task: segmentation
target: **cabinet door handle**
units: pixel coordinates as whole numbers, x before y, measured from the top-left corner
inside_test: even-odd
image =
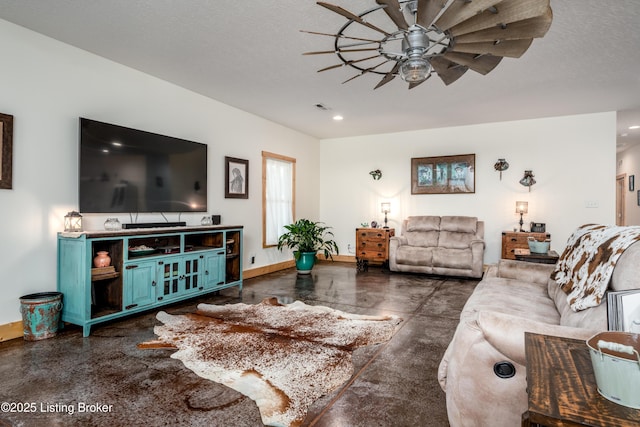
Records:
[[[204,258],[204,255],[200,255],[199,258],[202,259]]]
[[[138,268],[138,265],[128,265],[124,268],[127,269],[129,269],[127,270]]]
[[[209,271],[207,269],[205,272],[205,275],[209,275]]]
[[[157,298],[159,300],[157,301],[162,301],[163,299],[163,297],[161,296]]]
[[[156,281],[154,281],[156,280],[152,281],[151,286],[156,286]]]
[[[511,238],[512,243],[513,242],[516,242],[517,240],[517,238]]]
[[[226,253],[223,251],[221,251],[216,254],[220,255],[224,255]]]
[[[126,310],[131,309],[138,306],[138,304],[132,304],[125,307]]]
[[[221,285],[224,284],[224,281],[221,281],[217,283],[217,285]]]

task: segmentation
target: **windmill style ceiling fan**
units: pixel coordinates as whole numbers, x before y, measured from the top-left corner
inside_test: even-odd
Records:
[[[359,73],[342,83],[347,82],[366,74],[383,75],[375,90],[399,76],[412,88],[427,80],[435,72],[447,86],[456,81],[469,69],[485,75],[494,69],[504,57],[520,57],[530,46],[534,38],[544,37],[551,24],[552,14],[549,0],[375,0],[377,5],[357,15],[339,6],[323,2],[316,3],[348,19],[347,23],[334,34],[302,30],[311,34],[334,37],[334,50],[309,52],[304,55],[335,54],[342,63],[317,70],[321,72],[346,66],[356,69]]]

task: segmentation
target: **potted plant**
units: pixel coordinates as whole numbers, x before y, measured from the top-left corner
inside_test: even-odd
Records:
[[[338,246],[332,238],[334,233],[328,231],[331,227],[326,226],[320,222],[314,222],[307,219],[300,219],[294,223],[283,226],[287,231],[279,237],[277,248],[281,251],[285,246],[294,250],[294,258],[296,262],[296,267],[299,274],[309,274],[315,262],[317,252],[322,250],[326,260],[327,258],[333,260],[332,252],[339,253]]]

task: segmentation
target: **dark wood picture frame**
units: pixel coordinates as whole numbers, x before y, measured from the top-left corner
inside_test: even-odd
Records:
[[[634,191],[635,187],[635,175],[630,175],[629,178],[628,185],[629,191]]]
[[[0,172],[0,189],[12,189],[12,160],[13,126],[13,117],[14,116],[0,113],[0,163],[1,167]]]
[[[249,195],[249,161],[247,160],[225,156],[225,198],[229,198],[248,199]]]
[[[467,154],[463,155],[458,155],[416,158],[411,158],[411,194],[454,194],[475,193],[475,154]]]

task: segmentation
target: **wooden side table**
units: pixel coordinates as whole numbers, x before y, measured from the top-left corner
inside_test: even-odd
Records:
[[[367,271],[369,262],[380,263],[384,266],[388,266],[389,258],[389,238],[395,235],[395,229],[391,228],[356,228],[356,259],[358,271]]]
[[[550,233],[538,232],[514,232],[504,231],[502,234],[502,251],[501,258],[506,259],[516,259],[514,252],[515,249],[528,249],[528,237],[533,237],[540,242],[551,238]]]
[[[640,425],[640,410],[631,408],[611,402],[599,394],[596,383],[588,348],[585,341],[566,338],[527,333],[525,335],[525,343],[527,370],[528,411],[522,415],[522,427],[542,425],[549,427],[586,426],[617,427],[636,426]]]
[[[529,249],[522,249],[518,248],[514,249],[514,253],[515,259],[528,262],[548,264],[554,264],[559,260],[559,255],[556,251],[550,250],[546,254],[536,253],[531,253]]]

